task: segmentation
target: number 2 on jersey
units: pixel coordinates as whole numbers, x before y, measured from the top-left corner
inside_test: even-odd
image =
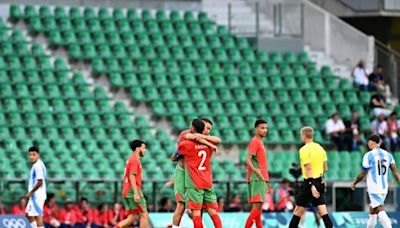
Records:
[[[198,152],[198,157],[202,157],[202,159],[198,168],[198,170],[206,170],[206,167],[204,165],[206,158],[207,155],[205,151],[203,150],[202,150]]]
[[[378,175],[385,175],[387,171],[387,166],[385,165],[386,161],[385,158],[384,160],[380,161],[382,160],[378,160],[377,165],[378,171]]]

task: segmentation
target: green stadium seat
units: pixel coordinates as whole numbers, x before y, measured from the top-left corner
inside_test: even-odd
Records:
[[[324,105],[324,110],[327,115],[331,115],[337,112],[338,111],[336,107],[335,103],[327,103],[325,104]]]
[[[313,89],[323,90],[325,87],[325,85],[322,79],[320,78],[312,78],[312,85]]]
[[[30,5],[26,5],[24,9],[24,18],[28,19],[33,17],[37,17],[38,15],[38,13],[35,7],[36,6]]]
[[[360,101],[361,101],[362,104],[369,104],[370,102],[370,97],[371,97],[370,93],[369,93],[365,91],[361,91],[360,93],[359,91],[359,96],[358,96]]]
[[[278,103],[274,102],[272,102],[268,104],[268,113],[272,115],[279,115],[283,112],[282,111]]]
[[[280,117],[276,117],[274,123],[276,123],[275,127],[280,130],[286,129],[289,128],[288,122],[286,121],[286,117],[282,116],[278,116]]]
[[[282,108],[286,116],[296,115],[297,111],[293,103],[283,103]]]
[[[331,96],[330,96],[329,92],[324,90],[321,90],[318,92],[319,96],[318,102],[323,103],[328,103],[332,102]]]
[[[349,81],[351,80],[345,79],[341,79],[340,82],[340,88],[344,90],[348,90],[353,88],[353,86],[351,82]]]
[[[340,104],[339,107],[339,112],[341,117],[346,119],[351,117],[351,110],[349,105],[345,104]]]
[[[13,22],[17,22],[17,21],[22,19],[23,17],[23,13],[19,5],[12,4],[11,6],[10,4],[10,10],[9,12],[10,16],[10,20]]]
[[[320,103],[313,103],[309,105],[309,110],[316,116],[324,115],[325,113],[324,109],[322,108],[322,104]]]
[[[356,91],[346,91],[345,94],[345,98],[346,102],[351,104],[355,104],[359,103],[358,97]]]
[[[321,75],[326,77],[329,76],[333,76],[333,72],[332,72],[330,67],[328,66],[323,66],[321,69]]]
[[[22,140],[26,138],[26,136],[25,129],[21,127],[16,127],[12,129],[13,138],[17,140]]]
[[[187,123],[185,121],[183,116],[175,115],[176,116],[172,116],[172,124],[174,128],[178,130],[182,130],[186,128],[187,128]]]
[[[332,92],[332,96],[330,96],[334,99],[332,99],[335,103],[339,104],[342,103],[347,102],[347,99],[346,101],[343,93],[343,92],[339,90],[336,90]]]

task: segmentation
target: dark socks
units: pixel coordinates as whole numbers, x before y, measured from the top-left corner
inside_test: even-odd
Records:
[[[322,217],[322,218],[324,222],[326,228],[332,228],[333,226],[332,222],[328,214],[327,214],[323,216]]]
[[[301,217],[294,215],[293,216],[290,222],[289,227],[290,228],[298,228],[298,227]]]

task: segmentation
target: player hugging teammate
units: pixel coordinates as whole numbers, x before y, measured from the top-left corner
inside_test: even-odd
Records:
[[[194,119],[191,124],[190,129],[182,132],[178,139],[178,149],[171,159],[178,161],[175,173],[174,181],[168,184],[174,183],[174,187],[177,205],[173,218],[173,228],[179,227],[180,222],[185,209],[185,204],[188,204],[188,208],[192,210],[194,227],[203,227],[201,217],[201,209],[206,208],[214,223],[215,227],[222,227],[221,221],[216,211],[217,208],[216,197],[212,184],[212,172],[210,162],[212,151],[218,149],[214,144],[218,144],[222,141],[217,137],[209,135],[212,126],[212,122],[205,118],[200,119]]]

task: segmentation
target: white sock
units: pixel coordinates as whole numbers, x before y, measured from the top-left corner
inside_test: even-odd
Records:
[[[378,213],[378,217],[379,221],[383,227],[384,228],[392,228],[391,222],[390,219],[385,211],[381,211]]]
[[[377,215],[375,214],[369,214],[369,219],[367,224],[367,228],[375,228],[377,217]]]
[[[30,224],[32,228],[37,228],[37,226],[36,221],[32,222]]]

